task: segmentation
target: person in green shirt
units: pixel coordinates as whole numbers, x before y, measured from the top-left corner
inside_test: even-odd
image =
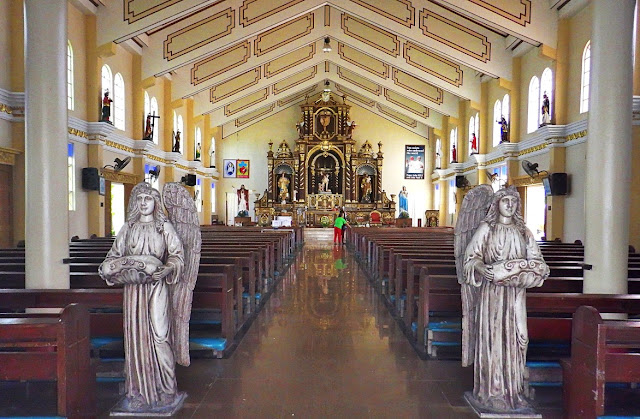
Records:
[[[344,217],[344,212],[340,210],[339,216],[335,219],[334,226],[334,244],[341,244],[343,243],[342,234],[342,230],[343,226],[348,225],[347,222]]]

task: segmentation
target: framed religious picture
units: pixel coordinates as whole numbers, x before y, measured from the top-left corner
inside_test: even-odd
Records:
[[[250,172],[250,161],[248,160],[236,160],[236,177],[239,178],[249,178]]]
[[[425,145],[405,145],[405,179],[424,179],[425,165]]]
[[[226,178],[236,178],[236,160],[232,159],[224,159],[223,162],[223,177]]]

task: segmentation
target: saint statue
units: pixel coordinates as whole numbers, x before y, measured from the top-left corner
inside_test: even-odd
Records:
[[[399,199],[399,207],[400,213],[405,212],[409,213],[408,212],[408,193],[405,186],[403,186],[401,191],[400,191],[398,195]]]
[[[175,152],[180,153],[180,131],[178,131],[175,133],[174,140],[174,145],[172,151]]]
[[[152,120],[151,114],[148,114],[146,118],[144,135],[143,139],[146,140],[153,140],[153,132],[151,118]]]
[[[104,96],[102,100],[101,117],[101,122],[106,122],[111,123],[110,118],[111,113],[110,108],[111,104],[113,101],[109,96],[109,92],[107,89],[104,93]]]
[[[546,92],[544,92],[543,97],[541,110],[542,114],[542,121],[541,126],[547,125],[551,122],[550,113],[550,102]]]
[[[478,148],[476,134],[474,133],[472,133],[470,144],[471,148],[471,153],[469,154],[477,154],[478,152]]]
[[[356,129],[357,125],[355,119],[354,121],[348,122],[347,123],[347,136],[346,134],[347,139],[351,139],[353,134],[353,131]]]
[[[506,413],[512,412],[531,413],[531,408],[524,394],[525,365],[528,342],[526,311],[526,289],[541,286],[549,274],[549,269],[531,231],[525,226],[521,211],[520,197],[515,187],[504,188],[494,194],[491,185],[479,185],[471,190],[464,198],[455,230],[454,247],[458,280],[461,284],[463,316],[462,363],[464,367],[474,364],[474,387],[472,393],[468,392],[464,396],[477,412]]]
[[[318,188],[319,192],[329,192],[329,183],[330,179],[328,174],[325,173],[323,176]]]
[[[372,200],[372,188],[371,179],[370,175],[367,174],[362,178],[361,183],[361,201],[359,202],[366,203],[370,203]]]
[[[238,211],[245,211],[248,213],[249,208],[248,207],[248,200],[249,192],[245,187],[244,185],[241,185],[241,188],[237,190],[238,204]]]
[[[501,126],[501,142],[499,143],[509,142],[509,124],[506,120],[504,116],[501,116],[501,120],[497,121]]]
[[[439,140],[436,142],[435,161],[435,169],[441,169],[442,152],[441,148],[441,144]]]
[[[289,197],[290,196],[289,191],[289,186],[290,182],[288,178],[286,177],[285,173],[282,173],[280,178],[278,180],[279,195],[280,201],[284,203]]]
[[[166,183],[163,192],[168,218],[164,211],[160,192],[144,181],[133,188],[129,203],[127,221],[118,234],[104,261],[99,268],[99,273],[108,285],[123,285],[123,309],[125,364],[125,396],[112,412],[159,413],[172,413],[181,407],[186,394],[177,390],[175,363],[188,366],[190,362],[189,349],[189,325],[193,293],[199,265],[201,240],[198,216],[193,199],[180,183]]]
[[[452,153],[451,163],[457,163],[457,152],[455,144],[452,146],[451,155]]]
[[[209,149],[209,158],[210,158],[209,162],[209,166],[210,168],[214,168],[216,167],[215,162],[215,138],[211,137],[211,143]]]
[[[201,157],[201,144],[199,141],[197,144],[196,142],[195,153],[195,161],[200,161]]]

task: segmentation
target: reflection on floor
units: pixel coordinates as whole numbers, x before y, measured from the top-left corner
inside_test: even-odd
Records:
[[[420,360],[392,318],[345,247],[332,245],[331,229],[325,229],[320,235],[306,237],[305,246],[288,272],[233,354],[227,359],[195,359],[189,368],[178,367],[178,387],[190,395],[178,417],[191,418],[469,418],[475,417],[463,401],[463,392],[472,388],[472,368],[461,368],[459,361],[426,361]],[[50,386],[41,389],[30,383],[30,394],[25,394],[24,385],[18,385],[13,394],[4,393],[0,397],[0,414],[11,414],[11,405],[36,405],[50,412],[55,411],[55,396]],[[538,395],[545,418],[561,418],[560,389],[541,389]],[[108,411],[118,399],[118,383],[98,383],[100,417],[108,417]]]

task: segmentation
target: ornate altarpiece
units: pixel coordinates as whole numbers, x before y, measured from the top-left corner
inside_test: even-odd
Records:
[[[283,140],[274,153],[273,142],[269,142],[268,161],[268,187],[264,194],[256,200],[256,214],[260,225],[268,225],[276,214],[292,215],[298,224],[312,226],[332,225],[337,213],[336,209],[344,208],[351,222],[367,222],[370,212],[377,209],[382,215],[383,223],[393,224],[395,217],[395,202],[389,199],[382,189],[382,165],[383,161],[382,142],[378,142],[378,152],[374,151],[368,140],[358,149],[352,135],[356,125],[349,117],[350,106],[333,100],[329,94],[313,102],[308,100],[301,107],[301,121],[297,124],[298,134],[294,150]]]

